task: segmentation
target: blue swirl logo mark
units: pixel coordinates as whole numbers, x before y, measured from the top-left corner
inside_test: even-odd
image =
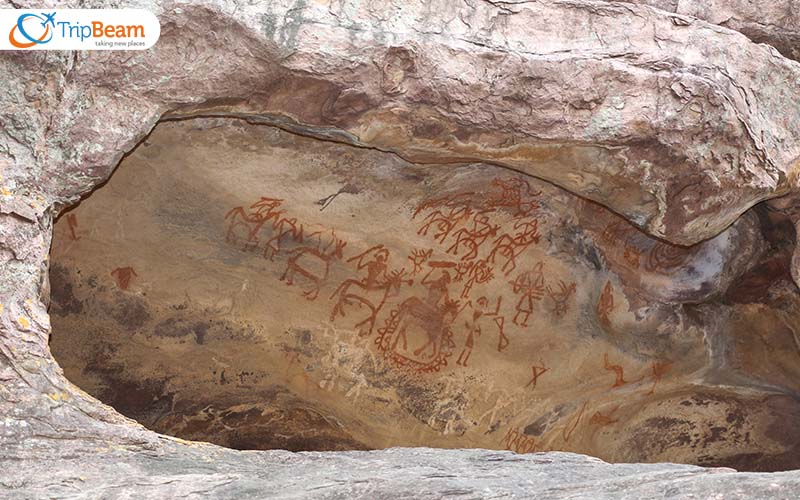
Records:
[[[48,43],[52,38],[55,27],[55,23],[54,19],[56,12],[50,14],[42,13],[40,15],[28,13],[21,15],[9,33],[9,41],[14,47],[21,48],[29,48],[36,45]],[[20,36],[23,40],[19,40]],[[33,22],[38,20],[39,22]]]

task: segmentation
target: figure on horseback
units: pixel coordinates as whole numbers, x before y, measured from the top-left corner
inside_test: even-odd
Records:
[[[372,333],[377,318],[388,299],[398,295],[400,289],[403,284],[413,285],[413,280],[403,278],[406,274],[405,267],[399,271],[392,271],[387,273],[387,263],[390,251],[381,245],[377,245],[354,257],[350,258],[347,262],[357,261],[357,270],[366,270],[366,276],[361,279],[347,279],[343,281],[332,295],[331,299],[338,296],[337,301],[333,308],[330,318],[332,322],[337,315],[346,316],[345,307],[352,305],[365,306],[369,311],[368,317],[353,325],[359,330],[359,336],[368,336]],[[370,259],[366,258],[371,255]]]

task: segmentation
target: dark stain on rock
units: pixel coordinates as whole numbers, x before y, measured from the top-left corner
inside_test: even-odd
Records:
[[[83,304],[74,294],[76,285],[73,279],[72,274],[66,267],[56,264],[51,264],[49,273],[51,298],[50,307],[50,312],[59,316],[65,316],[75,314],[80,314],[83,310]]]
[[[198,345],[203,345],[206,334],[209,328],[209,324],[200,322],[195,325],[193,332],[195,336],[195,340]]]
[[[109,380],[110,384],[100,392],[100,399],[112,406],[121,413],[146,425],[151,425],[160,415],[169,410],[173,395],[164,393],[165,381],[149,379],[141,380],[130,380],[122,378]],[[105,379],[109,379],[108,374]]]
[[[255,331],[251,328],[222,320],[208,319],[193,319],[184,315],[167,318],[158,323],[153,330],[154,336],[165,338],[177,338],[193,336],[196,344],[202,345],[211,340],[232,340],[237,341],[252,340],[255,336]]]
[[[146,426],[152,427],[162,415],[169,411],[172,406],[174,394],[165,390],[167,380],[147,379],[135,380],[130,378],[125,372],[125,367],[122,359],[114,346],[108,343],[101,343],[87,363],[84,372],[102,380],[100,388],[89,392],[94,396],[114,408],[122,414],[138,421]]]
[[[185,318],[176,317],[172,317],[163,321],[156,325],[153,331],[154,335],[158,337],[176,338],[194,335],[195,341],[198,345],[202,345],[210,326],[209,323],[201,321],[192,321]]]
[[[628,440],[628,447],[632,450],[637,450],[639,459],[646,461],[672,447],[682,447],[689,446],[693,440],[690,433],[694,427],[694,423],[688,420],[660,416],[649,418],[632,430],[631,436]]]
[[[167,338],[188,336],[193,333],[194,327],[193,323],[184,318],[171,317],[157,324],[153,331],[154,335],[160,337],[167,337]]]
[[[395,389],[398,396],[401,407],[412,416],[424,424],[438,431],[443,430],[452,420],[457,422],[453,430],[457,433],[462,433],[466,431],[466,424],[461,421],[460,412],[467,404],[467,400],[463,392],[454,393],[444,393],[442,386],[432,385],[434,386],[424,385],[411,378],[401,378],[396,381]],[[442,400],[447,400],[447,404],[442,404]]]
[[[111,308],[110,313],[111,317],[121,326],[130,331],[134,331],[142,328],[150,321],[151,317],[148,306],[145,300],[135,295],[123,293],[117,293],[115,296],[115,301]]]
[[[542,436],[550,426],[563,416],[566,411],[570,406],[568,403],[564,403],[557,406],[543,415],[535,421],[524,428],[523,433],[529,436]]]
[[[311,406],[310,402],[297,397],[283,388],[274,387],[258,393],[258,404],[247,403],[251,397],[215,401],[213,405],[182,407],[178,405],[173,412],[159,421],[156,430],[188,439],[198,439],[235,449],[246,450],[259,450],[282,449],[296,452],[303,451],[326,451],[365,450],[370,449],[347,432],[335,417],[327,415],[325,410]]]
[[[790,271],[791,255],[788,251],[774,255],[762,261],[733,282],[727,291],[724,298],[725,302],[729,304],[744,303],[763,303],[769,295],[768,291],[781,281],[792,283]]]
[[[410,414],[425,424],[433,412],[438,399],[437,396],[431,388],[417,384],[412,381],[407,380],[397,385],[396,390],[402,407]]]

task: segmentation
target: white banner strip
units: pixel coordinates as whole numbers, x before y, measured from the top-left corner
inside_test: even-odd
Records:
[[[143,50],[154,46],[160,35],[160,23],[154,14],[142,9],[47,9],[40,10],[19,9],[0,9],[0,50]]]

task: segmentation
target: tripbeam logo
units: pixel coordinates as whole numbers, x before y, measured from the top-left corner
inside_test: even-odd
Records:
[[[9,33],[9,41],[15,48],[24,49],[32,47],[38,44],[45,44],[51,41],[55,27],[55,12],[49,14],[43,13],[40,15],[28,13],[19,16],[16,23]],[[34,33],[33,36],[28,33]],[[42,34],[37,37],[38,33]]]
[[[160,25],[157,18],[150,12],[140,9],[58,9],[51,11],[38,11],[14,9],[0,9],[0,30],[5,30],[8,35],[0,38],[0,50],[142,50],[152,47],[160,37]]]

